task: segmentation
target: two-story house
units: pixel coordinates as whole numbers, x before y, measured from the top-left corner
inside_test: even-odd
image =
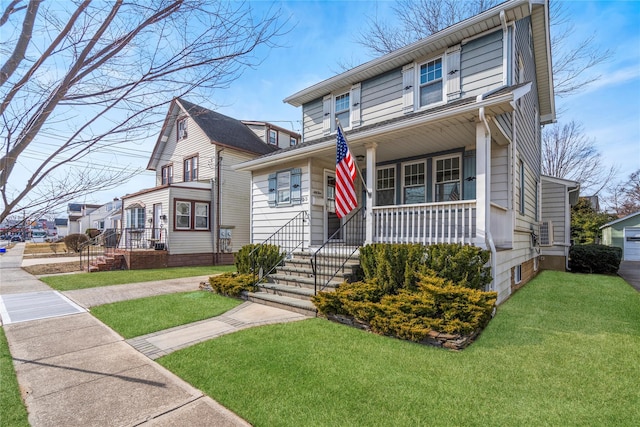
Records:
[[[153,266],[208,265],[233,262],[233,252],[250,242],[249,195],[251,173],[233,170],[232,166],[275,151],[279,145],[268,143],[240,121],[178,98],[172,101],[146,169],[157,172],[155,186],[123,197],[122,233],[119,246],[128,249],[153,249],[157,252]],[[262,126],[255,125],[268,134],[270,129],[278,129],[279,133],[299,139],[301,135],[261,122]]]
[[[499,303],[507,298],[514,288],[530,279],[539,269],[541,208],[541,126],[555,121],[548,4],[546,0],[511,0],[445,29],[426,38],[302,90],[283,100],[302,109],[303,140],[300,144],[242,163],[237,170],[252,172],[252,241],[261,242],[301,212],[308,214],[308,226],[304,228],[303,248],[317,248],[330,238],[352,244],[347,233],[338,231],[356,214],[364,218],[363,243],[459,243],[476,245],[490,250],[493,275],[492,289],[498,292]],[[336,119],[340,120],[352,154],[363,176],[355,181],[360,209],[339,220],[335,213]]]

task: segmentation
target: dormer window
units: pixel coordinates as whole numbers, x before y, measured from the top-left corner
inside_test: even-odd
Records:
[[[290,146],[294,146],[297,145],[297,139],[294,137],[290,137]]]
[[[177,120],[177,139],[178,141],[186,138],[187,136],[187,117]]]
[[[269,144],[274,145],[278,145],[278,134],[276,130],[270,129],[269,130],[269,135],[268,140]]]
[[[442,58],[438,58],[420,65],[419,70],[419,82],[420,92],[419,97],[420,107],[442,102],[443,98],[443,79]]]

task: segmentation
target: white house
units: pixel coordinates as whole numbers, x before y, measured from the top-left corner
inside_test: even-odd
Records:
[[[155,249],[157,266],[208,265],[233,262],[233,252],[250,242],[249,193],[251,173],[233,170],[232,166],[278,150],[277,144],[268,144],[242,122],[181,99],[174,99],[171,104],[147,167],[156,172],[155,186],[123,197],[123,217],[120,247],[128,249]],[[267,122],[256,128],[276,129]],[[288,135],[299,139],[300,135],[290,131]],[[282,135],[287,133],[278,128]]]
[[[498,292],[498,302],[504,301],[514,289],[534,276],[539,268],[541,210],[545,199],[541,163],[541,126],[555,121],[548,4],[546,0],[511,0],[405,47],[299,91],[283,101],[302,109],[303,139],[300,144],[241,163],[236,170],[251,172],[252,242],[261,242],[300,213],[309,217],[299,248],[317,248],[332,237],[349,245],[380,242],[433,244],[438,242],[471,244],[489,249],[494,280],[490,288]],[[362,242],[354,242],[353,231],[337,231],[351,219],[338,219],[335,214],[336,117],[340,119],[353,155],[364,176],[356,181],[360,210],[350,213],[364,219]],[[562,224],[554,224],[557,232]]]

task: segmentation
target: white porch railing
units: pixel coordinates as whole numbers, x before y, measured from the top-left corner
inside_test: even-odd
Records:
[[[373,207],[373,243],[419,243],[424,244],[453,243],[472,244],[476,234],[476,204],[475,200],[462,201]]]

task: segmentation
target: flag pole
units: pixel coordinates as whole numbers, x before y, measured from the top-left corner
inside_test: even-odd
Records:
[[[362,173],[358,165],[357,160],[358,159],[354,159],[354,164],[358,173],[359,177],[360,176],[363,187],[369,196],[371,196],[371,192],[367,186]],[[338,117],[335,118],[336,124],[340,130],[343,136],[345,143],[349,149],[349,151],[351,151],[345,134]]]

